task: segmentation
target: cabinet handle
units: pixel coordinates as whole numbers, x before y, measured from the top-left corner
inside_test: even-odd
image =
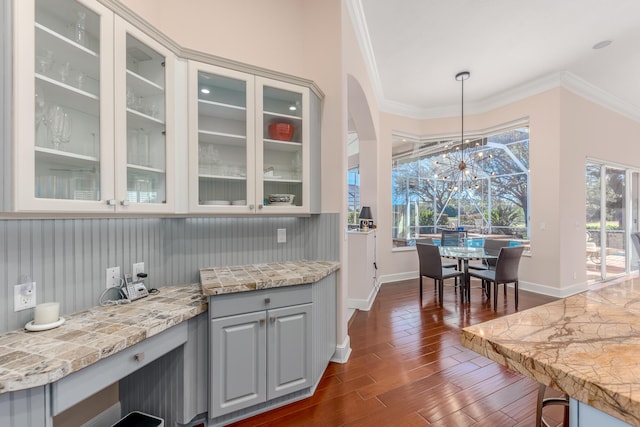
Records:
[[[269,304],[271,301],[269,297],[268,297],[264,299],[265,304]]]
[[[116,200],[114,199],[110,199],[106,201],[106,204],[109,206],[115,206],[116,204]]]
[[[260,319],[259,321],[259,325],[262,326],[265,324],[265,319]]]
[[[122,206],[129,206],[129,204],[130,204],[128,200],[123,200],[120,202]]]
[[[145,353],[137,353],[134,355],[134,359],[139,362],[143,361],[145,357],[144,354]]]
[[[271,316],[270,321],[272,324],[276,322],[276,317],[272,317]]]
[[[253,210],[255,207],[255,205],[253,204],[251,204],[248,206],[250,210]]]

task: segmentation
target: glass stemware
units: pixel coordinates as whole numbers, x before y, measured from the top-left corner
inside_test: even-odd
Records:
[[[52,144],[55,150],[60,149],[61,145],[70,142],[71,136],[71,118],[68,112],[58,105],[56,105],[51,108],[49,116],[49,121],[52,139]]]
[[[36,145],[41,146],[46,145],[47,135],[47,126],[46,107],[44,91],[41,85],[37,84],[35,86],[35,125],[36,141]]]
[[[45,49],[42,54],[37,56],[37,62],[39,66],[39,72],[44,75],[47,75],[51,70],[53,63],[54,54],[53,51]]]
[[[60,81],[64,83],[66,82],[69,75],[71,71],[71,65],[69,62],[65,62],[65,63],[61,65],[59,71],[60,77]]]

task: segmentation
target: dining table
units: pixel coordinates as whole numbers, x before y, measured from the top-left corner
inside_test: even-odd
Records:
[[[476,260],[497,259],[499,251],[491,250],[487,250],[482,247],[456,246],[440,246],[439,249],[441,257],[456,259],[458,262],[458,268],[462,270],[464,274],[463,279],[464,285],[461,289],[462,295],[462,300],[465,302],[470,302],[470,278],[468,272],[470,260]]]

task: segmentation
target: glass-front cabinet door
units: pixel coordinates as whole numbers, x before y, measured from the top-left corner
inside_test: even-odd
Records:
[[[253,76],[209,65],[191,62],[189,66],[189,92],[190,96],[189,119],[190,144],[189,163],[190,210],[199,212],[252,213],[255,209],[255,154],[254,131],[254,93]]]
[[[260,173],[260,178],[257,184],[257,200],[261,201],[262,213],[304,213],[309,211],[309,90],[299,86],[263,78],[256,77],[257,109],[256,163]]]
[[[136,212],[173,212],[174,202],[171,189],[173,172],[170,152],[173,148],[171,115],[168,106],[174,105],[171,101],[173,94],[170,83],[173,79],[174,56],[167,49],[121,19],[116,17],[115,25],[116,49],[115,55],[116,121],[116,189],[118,210]]]
[[[91,2],[68,0],[36,0],[15,2],[15,17],[16,29],[15,46],[14,91],[16,122],[16,160],[15,209],[21,211],[113,211],[103,200],[113,195],[113,151],[110,145],[113,138],[113,71],[112,56],[113,14],[101,5]]]

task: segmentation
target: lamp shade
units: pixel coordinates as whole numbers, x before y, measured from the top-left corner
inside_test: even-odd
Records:
[[[371,211],[371,208],[367,206],[363,206],[360,213],[359,218],[362,219],[373,219]]]

